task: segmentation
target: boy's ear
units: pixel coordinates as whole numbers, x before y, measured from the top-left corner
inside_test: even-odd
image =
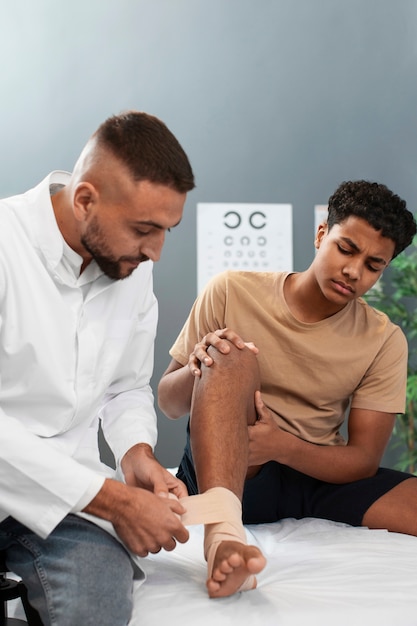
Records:
[[[323,238],[327,233],[328,231],[328,227],[327,222],[322,222],[318,227],[314,243],[315,249],[319,249],[321,242]]]

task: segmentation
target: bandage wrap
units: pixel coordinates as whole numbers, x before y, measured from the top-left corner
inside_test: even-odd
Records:
[[[219,544],[223,541],[233,541],[246,544],[246,536],[241,517],[242,513],[241,502],[233,492],[222,487],[215,487],[199,495],[186,497],[179,500],[187,512],[180,517],[184,525],[205,524],[204,554],[208,564],[209,576],[212,572],[215,556]],[[251,574],[238,591],[253,589],[256,585],[256,578]]]

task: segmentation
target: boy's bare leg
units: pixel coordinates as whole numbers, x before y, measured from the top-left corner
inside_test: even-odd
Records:
[[[215,362],[209,367],[202,366],[202,376],[196,380],[193,395],[190,426],[192,451],[200,494],[214,487],[223,487],[230,490],[241,500],[243,492],[244,481],[248,470],[248,424],[253,424],[256,419],[254,400],[255,390],[259,389],[259,372],[256,357],[249,348],[239,349],[230,344],[230,351],[226,356],[210,347],[208,352]],[[259,572],[264,568],[266,561],[259,549],[239,542],[225,540],[220,543],[215,553],[212,572],[208,572],[207,586],[210,597],[222,597],[234,594],[250,576]]]

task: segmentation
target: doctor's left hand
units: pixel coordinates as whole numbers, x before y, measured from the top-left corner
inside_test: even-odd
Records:
[[[158,462],[153,453],[151,447],[147,444],[137,444],[126,452],[121,462],[121,466],[125,479],[127,485],[131,486],[144,488],[162,497],[168,497],[169,492],[180,498],[188,495],[187,489],[183,482],[174,476],[169,472]]]

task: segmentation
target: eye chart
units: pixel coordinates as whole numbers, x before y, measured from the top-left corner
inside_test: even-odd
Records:
[[[210,203],[197,203],[197,235],[198,291],[199,293],[211,277],[225,270],[264,271],[291,271],[293,267],[292,226],[292,204]]]

